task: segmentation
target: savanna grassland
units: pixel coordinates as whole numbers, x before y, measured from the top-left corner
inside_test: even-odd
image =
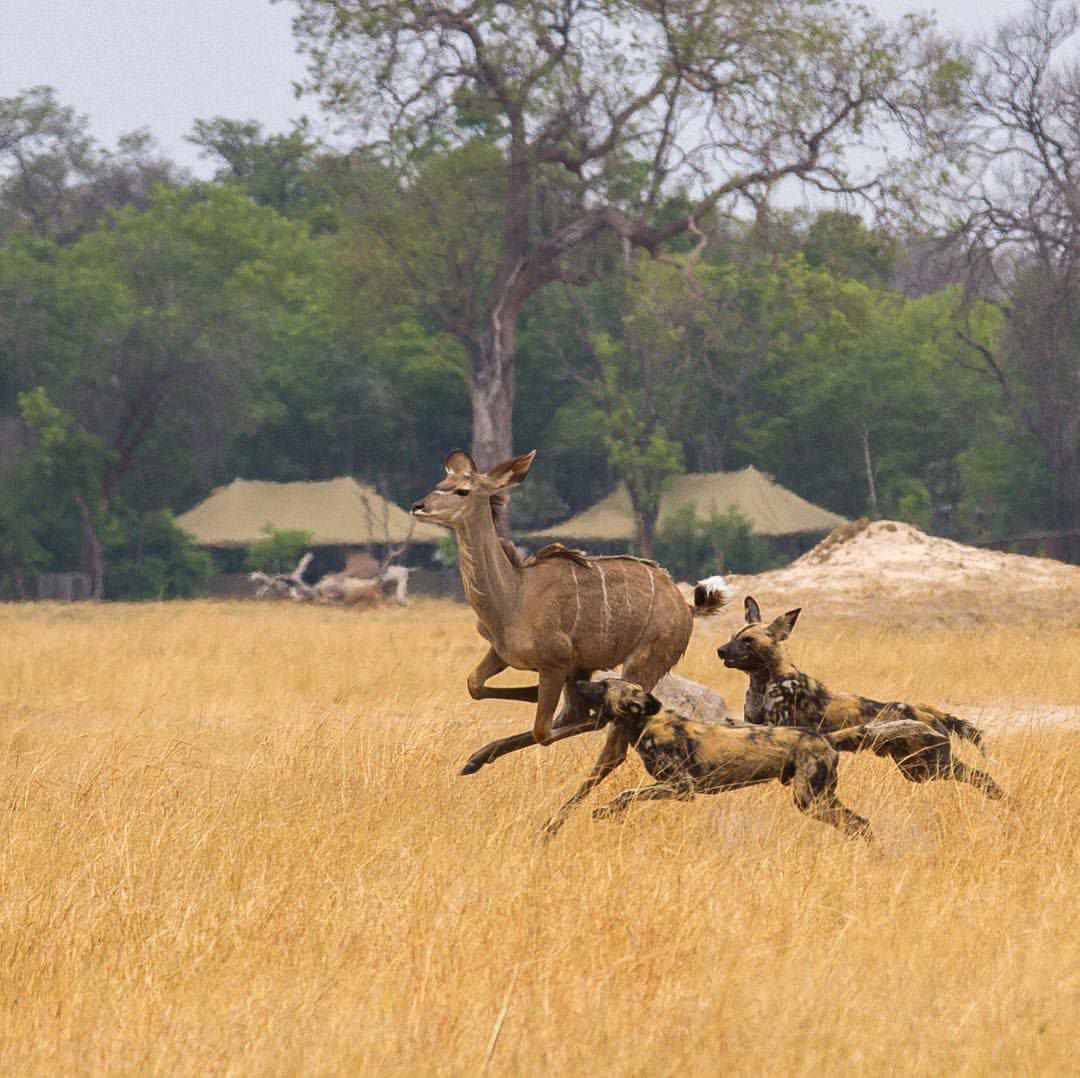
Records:
[[[366,614],[285,604],[22,605],[0,609],[0,1074],[778,1074],[1062,1074],[1075,1071],[1080,1008],[1080,615],[959,628],[805,617],[790,645],[796,662],[836,687],[950,703],[964,716],[987,722],[991,770],[1010,794],[1002,804],[951,782],[914,787],[878,758],[844,758],[840,795],[876,827],[877,846],[853,842],[796,812],[778,784],[686,803],[640,805],[621,823],[593,822],[583,807],[550,845],[536,842],[536,830],[585,775],[601,736],[513,755],[469,778],[455,773],[473,747],[530,723],[528,705],[468,699],[464,677],[483,651],[466,607],[420,600],[413,607]],[[734,612],[700,624],[680,671],[716,687],[737,707],[745,681],[718,664],[712,651],[739,621]],[[645,778],[635,758],[601,787],[590,806]]]

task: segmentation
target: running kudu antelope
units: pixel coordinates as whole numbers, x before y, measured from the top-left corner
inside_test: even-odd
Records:
[[[694,614],[715,613],[726,601],[722,582],[703,581],[695,591],[695,606],[689,606],[666,571],[652,562],[628,556],[590,557],[554,543],[524,561],[498,535],[496,522],[510,489],[524,481],[535,456],[535,450],[480,472],[468,454],[457,449],[445,459],[445,478],[411,510],[418,519],[447,526],[456,532],[463,590],[478,619],[476,628],[491,646],[466,683],[473,699],[498,699],[537,703],[532,731],[490,743],[472,755],[461,773],[471,773],[507,753],[537,743],[544,745],[602,727],[603,721],[589,715],[588,704],[574,685],[597,671],[622,665],[624,677],[649,690],[677,662],[689,642]],[[613,726],[590,780],[594,785],[622,761],[628,747],[621,730]],[[538,686],[493,688],[486,682],[508,667],[538,672]],[[565,707],[556,719],[556,708],[565,692]]]

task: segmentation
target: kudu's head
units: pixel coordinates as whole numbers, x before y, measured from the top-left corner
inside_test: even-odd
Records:
[[[744,606],[746,623],[728,642],[717,649],[717,654],[726,667],[741,670],[751,674],[771,670],[777,666],[782,656],[780,645],[787,639],[794,627],[801,610],[797,608],[780,615],[767,625],[763,624],[758,603],[751,597],[747,597]]]
[[[448,455],[445,461],[446,476],[428,495],[413,505],[411,512],[417,519],[452,528],[460,527],[472,514],[491,513],[501,507],[506,491],[522,482],[527,475],[535,456],[535,450],[499,464],[486,473],[478,470],[470,455],[462,450],[455,450]]]

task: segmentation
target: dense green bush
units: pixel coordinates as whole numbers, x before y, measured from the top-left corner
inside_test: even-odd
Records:
[[[680,508],[662,525],[655,542],[656,558],[679,580],[695,580],[719,572],[751,574],[774,567],[778,560],[772,553],[766,541],[753,533],[750,521],[734,507],[723,514],[713,513],[708,521],[698,519],[695,505],[691,503]]]
[[[160,511],[142,515],[125,512],[117,513],[110,522],[104,541],[106,553],[105,593],[109,599],[157,599],[191,597],[202,591],[213,572],[213,561],[209,554],[197,548],[190,536],[177,527],[169,511]]]
[[[272,573],[285,573],[291,571],[296,565],[303,550],[312,544],[313,532],[301,530],[278,530],[268,523],[262,529],[267,538],[253,545],[250,549],[246,560],[248,569]]]

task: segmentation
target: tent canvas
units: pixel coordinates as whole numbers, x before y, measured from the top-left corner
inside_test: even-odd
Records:
[[[694,503],[699,519],[708,520],[713,513],[723,514],[733,506],[748,518],[755,534],[772,537],[828,531],[846,522],[846,518],[810,503],[750,465],[741,471],[689,474],[673,477],[661,497],[658,524],[661,529],[672,514],[685,505]],[[636,537],[636,526],[629,493],[624,483],[620,483],[608,496],[589,508],[561,523],[528,533],[528,539],[567,539],[598,542],[632,542]]]
[[[248,547],[265,538],[264,528],[268,524],[279,530],[299,530],[313,532],[312,546],[358,546],[376,543],[402,543],[408,536],[413,543],[434,544],[444,535],[443,529],[413,520],[403,509],[379,495],[374,489],[347,476],[329,480],[282,483],[237,479],[226,486],[216,488],[207,499],[176,518],[176,524],[195,539],[200,546],[227,548]]]

